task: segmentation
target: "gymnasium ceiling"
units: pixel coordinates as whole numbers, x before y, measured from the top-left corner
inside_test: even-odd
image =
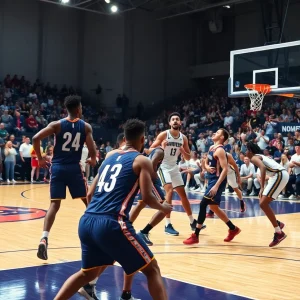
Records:
[[[208,10],[221,7],[225,9],[229,9],[238,4],[247,2],[251,2],[254,0],[110,0],[110,4],[108,4],[103,0],[72,0],[67,4],[62,4],[60,0],[39,0],[39,1],[58,5],[62,5],[81,10],[104,15],[110,15],[112,14],[110,10],[111,5],[117,5],[119,9],[117,13],[125,13],[125,12],[137,9],[155,13],[158,19],[166,19]]]

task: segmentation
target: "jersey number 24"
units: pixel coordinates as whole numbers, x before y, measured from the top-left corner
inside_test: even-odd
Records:
[[[70,148],[75,148],[75,152],[76,150],[77,152],[80,147],[80,141],[81,133],[79,132],[77,132],[73,141],[70,147],[70,144],[72,140],[72,134],[69,132],[65,132],[63,136],[63,139],[66,140],[62,146],[62,150],[65,151],[69,151],[72,149]]]
[[[112,166],[107,164],[101,173],[97,186],[98,186],[98,192],[102,192],[103,189],[106,192],[111,192],[114,188],[116,184],[117,180],[117,176],[118,176],[122,168],[122,164],[116,164]],[[110,175],[108,178],[107,173],[111,174]]]

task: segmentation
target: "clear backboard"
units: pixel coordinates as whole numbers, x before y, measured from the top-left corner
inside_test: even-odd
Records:
[[[246,84],[267,84],[271,85],[271,91],[268,95],[285,94],[300,94],[300,41],[295,41],[293,42],[283,43],[253,48],[231,51],[230,56],[230,76],[228,84],[228,93],[229,97],[244,97],[249,96],[245,87]]]

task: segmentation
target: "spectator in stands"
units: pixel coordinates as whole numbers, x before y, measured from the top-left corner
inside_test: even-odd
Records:
[[[5,125],[5,129],[9,132],[11,132],[11,131],[13,127],[13,119],[11,115],[9,114],[8,113],[8,109],[5,109],[3,115],[1,117],[1,122]]]
[[[9,134],[7,130],[6,131],[4,123],[1,123],[0,126],[0,138],[3,138],[1,139],[6,140]]]
[[[17,153],[15,149],[12,146],[12,142],[10,141],[8,141],[5,146],[4,155],[5,153],[5,160],[4,162],[5,166],[5,170],[7,184],[11,182],[13,183],[17,182],[14,180],[14,170],[16,162],[16,157]]]
[[[291,187],[290,185],[294,183],[296,186],[296,196],[298,201],[300,198],[300,141],[296,141],[295,144],[295,149],[296,153],[292,156],[290,162],[289,167],[293,169],[293,173],[294,175],[291,182],[288,183],[290,189],[291,191]]]
[[[32,114],[31,113],[27,119],[26,118],[27,130],[29,130],[31,132],[37,132],[38,130],[38,124],[36,120]]]
[[[111,146],[109,140],[106,144],[105,150],[106,152],[107,153],[113,150],[113,148]]]
[[[14,131],[17,136],[18,136],[23,132],[25,131],[24,127],[25,121],[24,116],[21,115],[19,111],[15,111],[14,124]]]
[[[280,163],[282,157],[283,151],[283,144],[281,143],[277,143],[277,150],[274,152],[273,157],[276,162]]]
[[[20,146],[19,152],[22,163],[22,169],[21,177],[23,181],[30,181],[31,179],[31,153],[30,153],[32,146],[30,143],[30,141],[29,137],[24,137],[24,141]]]
[[[15,141],[15,137],[13,134],[9,136],[9,141],[13,142],[12,143],[12,147],[16,149],[18,149],[20,144],[20,143]]]
[[[259,134],[259,132],[256,133],[257,137],[255,140],[255,141],[260,148],[262,150],[266,149],[267,145],[268,147],[269,141],[269,137],[265,135],[265,131],[263,130],[261,130]]]
[[[244,163],[241,167],[240,172],[242,184],[244,187],[246,184],[246,195],[249,196],[251,192],[253,183],[253,181],[255,174],[255,170],[254,166],[250,161],[248,157],[245,157],[244,159]]]
[[[234,120],[232,116],[231,117],[231,112],[229,111],[228,110],[224,119],[224,128],[227,128],[225,129],[230,130]]]
[[[4,181],[3,180],[2,175],[3,169],[3,165],[4,149],[5,143],[3,139],[0,136],[0,182]]]

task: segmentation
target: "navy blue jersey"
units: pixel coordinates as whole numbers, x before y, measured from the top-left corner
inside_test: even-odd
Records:
[[[61,128],[59,134],[55,135],[55,139],[54,152],[52,160],[52,164],[77,164],[81,161],[82,150],[84,143],[86,139],[85,126],[85,122],[80,119],[68,120],[70,119],[66,118],[60,120],[60,126]]]
[[[211,168],[215,168],[216,170],[216,172],[212,174],[210,173],[208,173],[208,177],[209,179],[213,179],[218,178],[221,172],[222,172],[222,167],[221,169],[220,164],[217,158],[214,157],[214,155],[215,151],[219,148],[223,148],[224,150],[224,146],[218,145],[218,146],[210,148],[208,154],[208,164]],[[227,159],[227,156],[226,157]]]
[[[160,147],[156,147],[158,148],[154,148],[154,150],[152,150],[152,151],[148,156],[148,157],[151,161],[157,149],[159,149],[164,150]],[[158,170],[160,166],[162,162],[163,158],[162,158],[161,162],[160,160],[157,166],[157,168]],[[157,171],[157,170],[153,170],[156,171]]]
[[[138,177],[134,172],[132,166],[136,157],[142,153],[134,150],[126,150],[124,151],[120,150],[107,158],[102,164],[98,172],[99,176],[98,183],[91,201],[86,211],[87,213],[96,214],[108,214],[117,216],[120,215],[126,217],[128,217],[135,197],[137,194],[139,188]]]

